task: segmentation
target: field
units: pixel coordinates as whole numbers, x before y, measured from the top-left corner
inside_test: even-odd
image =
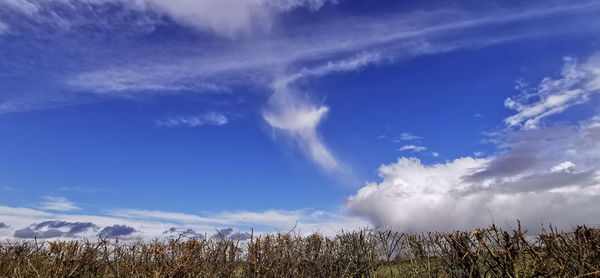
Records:
[[[182,237],[165,241],[127,243],[101,238],[95,241],[71,241],[2,243],[0,247],[0,277],[600,277],[600,229],[582,226],[567,232],[560,232],[551,227],[534,236],[529,236],[519,227],[508,232],[493,225],[489,228],[449,233],[432,232],[417,234],[408,234],[391,231],[367,230],[338,233],[336,237],[327,238],[317,234],[303,236],[292,233],[254,234],[246,241],[225,238],[189,239]]]

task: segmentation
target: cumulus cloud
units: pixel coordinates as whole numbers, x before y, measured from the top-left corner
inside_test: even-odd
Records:
[[[383,181],[379,183],[370,183],[348,199],[347,206],[357,215],[369,217],[374,225],[391,225],[403,229],[420,231],[429,229],[444,230],[484,226],[494,220],[501,224],[520,219],[528,223],[552,223],[565,227],[572,224],[597,224],[599,220],[596,213],[600,199],[600,179],[597,170],[600,166],[598,162],[578,171],[558,171],[543,170],[545,162],[519,169],[496,167],[497,163],[504,164],[501,157],[513,157],[519,150],[511,150],[501,154],[499,158],[486,159],[465,157],[442,164],[426,166],[416,159],[401,158],[398,162],[381,166],[379,171]],[[587,147],[574,149],[575,152],[583,152]],[[545,147],[553,144],[537,142]],[[527,155],[535,156],[541,153],[534,152]],[[598,148],[600,144],[594,143],[592,148]],[[557,161],[558,157],[545,157]]]
[[[244,233],[240,232],[234,233],[234,230],[231,228],[225,228],[227,229],[222,229],[217,231],[212,237],[212,238],[217,239],[224,239],[237,240],[244,241],[250,239],[250,234],[248,233]]]
[[[187,238],[191,238],[200,239],[204,238],[204,234],[201,234],[190,228],[186,229],[178,229],[174,227],[172,227],[162,233],[164,234],[163,235],[169,238],[176,238],[182,236]]]
[[[231,228],[225,228],[227,229],[222,229],[217,231],[212,237],[216,239],[219,239],[226,238],[232,234],[233,233],[233,229]]]
[[[25,239],[32,238],[36,238],[43,239],[61,237],[76,237],[90,230],[95,230],[99,228],[95,224],[88,222],[70,222],[54,220],[50,221],[45,221],[38,224],[33,224],[29,227],[21,229],[15,231],[13,236],[16,238],[21,238]]]
[[[556,123],[540,126],[539,121],[550,115],[559,113],[578,103],[583,103],[600,90],[600,79],[597,55],[581,65],[575,59],[566,58],[560,79],[545,78],[535,89],[523,89],[526,85],[520,81],[518,87],[524,91],[515,99],[508,98],[505,105],[519,112],[505,120],[509,126],[521,126],[521,129],[508,128],[489,133],[489,142],[496,144],[498,152],[485,158],[481,152],[474,153],[474,157],[465,157],[439,164],[425,165],[415,158],[401,158],[396,162],[381,166],[378,171],[382,181],[369,183],[348,199],[346,206],[352,213],[369,218],[374,225],[390,225],[407,230],[442,230],[465,229],[488,225],[492,221],[503,224],[519,219],[530,225],[541,223],[551,223],[560,227],[585,224],[597,225],[600,221],[596,211],[600,210],[600,116],[596,115],[575,124],[560,124]],[[415,149],[412,144],[402,147],[407,150]]]
[[[202,238],[206,235],[210,236],[215,235],[215,227],[231,227],[232,231],[227,236],[233,240],[246,240],[249,235],[245,233],[253,229],[255,233],[260,233],[278,231],[288,231],[293,228],[297,231],[305,234],[316,232],[332,235],[341,230],[349,230],[367,227],[369,223],[364,219],[346,214],[342,211],[325,211],[308,209],[294,210],[242,211],[223,212],[202,215],[171,212],[124,209],[108,211],[100,215],[94,215],[48,212],[32,209],[0,206],[0,216],[5,224],[5,228],[0,228],[0,240],[7,240],[37,238],[54,238],[58,237],[73,238],[96,238],[98,235],[125,240],[152,240],[158,238],[172,238],[182,235],[192,238]]]
[[[239,233],[234,233],[229,236],[229,239],[232,240],[238,240],[242,241],[249,240],[251,238],[251,234],[247,233],[237,232]]]
[[[51,196],[48,196],[44,197],[44,201],[41,202],[39,207],[42,209],[46,210],[63,211],[71,211],[75,210],[80,209],[80,208],[66,198],[62,197]]]
[[[166,119],[158,120],[156,121],[156,125],[160,127],[177,127],[181,126],[194,127],[206,125],[222,126],[228,123],[229,119],[224,114],[217,112],[212,111],[204,114],[192,116],[187,116],[167,117]]]
[[[415,152],[421,152],[426,150],[428,148],[424,146],[410,145],[405,145],[398,149],[398,151],[407,151],[409,150]]]
[[[590,59],[585,63],[581,64],[575,59],[571,57],[563,57],[564,63],[561,73],[561,78],[557,79],[553,79],[548,77],[544,78],[537,87],[533,88],[518,86],[522,92],[517,96],[513,98],[507,98],[504,103],[507,108],[517,111],[517,114],[511,116],[505,119],[505,123],[509,126],[517,126],[526,129],[533,129],[539,127],[541,121],[545,118],[563,111],[571,106],[587,102],[593,94],[600,92],[600,55],[596,55]]]
[[[132,235],[137,231],[132,227],[124,225],[114,225],[106,227],[99,232],[98,236],[99,236],[106,238],[120,238],[127,237]]]
[[[423,165],[417,158],[401,158],[395,163],[384,165],[379,168],[379,174],[383,181],[379,183],[369,183],[348,199],[347,206],[354,214],[368,217],[375,226],[386,226],[391,225],[404,229],[415,229],[422,230],[434,228],[440,228],[445,229],[459,225],[474,214],[468,210],[470,202],[463,202],[463,200],[455,200],[451,193],[468,187],[461,182],[462,177],[473,173],[481,169],[487,161],[483,159],[467,158],[457,159],[448,163],[429,166]]]
[[[595,124],[595,117],[575,125],[545,127],[529,130],[510,130],[497,133],[494,139],[501,151],[497,155],[484,158],[465,157],[441,164],[424,165],[417,159],[401,158],[397,162],[381,166],[378,170],[383,181],[369,183],[348,199],[346,206],[353,214],[368,217],[374,225],[389,225],[408,230],[442,230],[465,229],[488,225],[492,220],[501,225],[519,219],[531,225],[538,223],[552,223],[561,227],[577,224],[599,224],[600,220],[596,212],[600,209],[600,127]]]

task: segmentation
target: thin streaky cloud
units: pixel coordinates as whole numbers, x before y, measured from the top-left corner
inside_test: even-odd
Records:
[[[398,149],[398,151],[406,151],[421,152],[427,150],[427,147],[423,146],[413,145],[405,145]]]
[[[401,133],[399,137],[394,138],[394,142],[397,143],[399,143],[403,141],[414,141],[422,139],[422,137],[412,134],[413,133],[403,132],[405,133]]]
[[[551,15],[558,12],[578,11],[578,8],[552,8],[547,11],[525,12],[518,16],[490,16],[477,19],[467,19],[427,26],[418,22],[411,22],[415,30],[406,30],[406,20],[400,20],[396,17],[365,23],[367,29],[356,27],[356,32],[352,32],[352,26],[345,26],[346,32],[336,33],[324,32],[327,27],[311,26],[312,31],[299,38],[272,39],[262,42],[252,42],[224,53],[217,52],[212,55],[173,57],[177,62],[173,64],[160,63],[153,65],[145,61],[139,65],[134,64],[123,67],[105,68],[98,71],[83,72],[67,78],[67,84],[106,94],[113,92],[117,97],[125,91],[145,90],[143,91],[186,90],[196,87],[203,89],[218,88],[232,74],[246,76],[276,69],[291,67],[301,62],[310,60],[323,61],[322,65],[314,67],[301,67],[294,73],[285,76],[285,80],[277,80],[286,83],[308,76],[322,76],[333,72],[348,71],[359,69],[365,66],[387,61],[394,61],[404,55],[414,56],[449,51],[453,49],[483,46],[504,41],[513,37],[501,38],[460,39],[463,29]],[[448,17],[447,11],[418,14],[423,18]],[[436,41],[441,34],[447,39],[449,35],[457,36],[449,41]],[[324,33],[331,34],[324,38],[314,37]],[[348,58],[335,58],[349,52]],[[325,28],[319,33],[313,29]],[[369,36],[369,40],[357,39]],[[333,21],[332,25],[342,25]],[[418,18],[414,15],[407,18]],[[422,23],[429,21],[421,19]],[[424,38],[429,42],[423,43]]]
[[[45,196],[43,201],[39,203],[39,208],[44,210],[57,211],[72,211],[80,209],[78,206],[64,197],[52,196]]]
[[[600,92],[600,55],[596,55],[583,64],[581,64],[575,59],[571,57],[563,57],[564,65],[561,71],[561,77],[558,79],[553,79],[549,77],[544,78],[536,88],[521,88],[522,92],[514,98],[507,98],[504,103],[507,108],[517,111],[517,113],[505,119],[505,123],[510,127],[520,127],[524,129],[534,129],[538,128],[542,120],[553,115],[560,113],[572,106],[587,102],[592,94],[596,94]]]
[[[168,117],[164,119],[158,120],[155,122],[157,126],[162,127],[178,127],[182,126],[189,127],[196,127],[206,125],[221,126],[226,124],[230,121],[224,114],[217,112],[206,112],[208,113],[198,115],[190,116],[184,116]]]

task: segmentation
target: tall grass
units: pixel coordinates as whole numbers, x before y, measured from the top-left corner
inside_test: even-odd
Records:
[[[560,232],[551,227],[534,237],[528,237],[520,227],[511,231],[506,231],[494,226],[488,228],[450,233],[430,232],[418,234],[411,234],[379,229],[341,232],[330,238],[315,234],[304,236],[292,233],[277,233],[254,235],[247,241],[224,238],[187,239],[182,237],[165,241],[127,243],[100,238],[96,241],[69,241],[4,243],[0,245],[0,277],[600,277],[600,229],[582,226],[567,232]]]

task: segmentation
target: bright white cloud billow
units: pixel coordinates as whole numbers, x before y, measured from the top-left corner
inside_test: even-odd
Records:
[[[598,156],[600,149],[600,128],[579,127],[571,127],[513,132],[505,135],[502,139],[508,149],[495,157],[483,159],[467,157],[429,166],[423,164],[417,159],[402,158],[395,163],[381,166],[379,170],[382,181],[378,183],[369,183],[348,199],[347,207],[357,215],[368,217],[374,225],[390,225],[407,230],[440,230],[467,229],[487,225],[492,221],[502,225],[520,219],[527,223],[552,223],[561,227],[568,227],[572,224],[599,224],[600,220],[597,213],[600,208],[600,161]],[[576,162],[562,162],[565,158]],[[586,166],[577,169],[574,164]]]
[[[484,158],[477,152],[474,157],[465,157],[439,164],[425,165],[415,158],[401,158],[397,162],[380,166],[379,171],[382,182],[370,182],[347,200],[347,208],[355,214],[369,218],[374,225],[389,225],[406,230],[440,230],[469,229],[479,226],[486,226],[492,221],[502,225],[519,219],[526,223],[550,223],[565,228],[575,224],[598,225],[600,220],[597,212],[600,208],[600,128],[598,115],[576,124],[564,125],[538,126],[539,120],[549,115],[561,112],[573,105],[585,101],[598,91],[597,65],[594,61],[581,66],[567,58],[562,80],[544,79],[539,87],[525,95],[519,96],[519,102],[509,99],[509,107],[518,110],[517,114],[507,119],[507,123],[517,125],[523,124],[524,129],[515,130],[510,128],[493,133],[493,139],[499,150],[498,154]],[[524,103],[530,98],[539,99],[529,104]],[[412,145],[406,145],[405,150],[414,149]]]

